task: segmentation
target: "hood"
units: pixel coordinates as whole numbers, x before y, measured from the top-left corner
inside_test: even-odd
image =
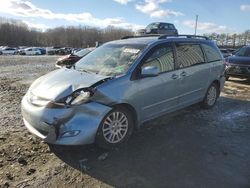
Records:
[[[242,56],[231,56],[227,58],[228,63],[235,64],[246,65],[250,65],[250,57]]]
[[[59,58],[58,59],[57,61],[60,61],[66,59],[70,57],[70,53],[69,55],[66,55]]]
[[[63,69],[56,70],[45,75],[39,78],[31,85],[30,89],[29,89],[32,94],[39,97],[51,100],[56,100],[60,99],[69,95],[76,90],[82,88],[87,88],[91,86],[99,81],[110,77],[106,76],[100,75],[93,73],[89,73],[81,72],[71,69],[61,68]]]

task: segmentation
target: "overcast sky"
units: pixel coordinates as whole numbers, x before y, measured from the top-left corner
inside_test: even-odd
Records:
[[[145,27],[148,23],[161,21],[174,23],[179,31],[179,33],[194,34],[195,15],[199,15],[198,34],[209,33],[214,32],[219,33],[226,32],[224,33],[242,32],[250,28],[250,0],[70,0],[0,0],[0,16],[2,17],[18,19],[23,21],[30,26],[44,30],[48,28],[53,28],[59,26],[69,26],[86,25],[104,27],[111,25],[126,28],[131,28],[134,30]]]

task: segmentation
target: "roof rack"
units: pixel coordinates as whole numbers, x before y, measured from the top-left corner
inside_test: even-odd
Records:
[[[155,34],[144,34],[146,35],[132,36],[125,36],[120,39],[124,39],[135,38],[150,37],[158,37],[158,39],[163,39],[179,37],[194,38],[201,39],[210,40],[209,38],[205,36],[193,35],[171,35]]]
[[[120,39],[123,39],[136,38],[150,37],[159,37],[163,35],[160,34],[145,34],[145,35],[131,36],[125,36]]]
[[[157,38],[159,39],[164,39],[169,38],[180,37],[193,38],[202,39],[209,40],[209,38],[205,36],[193,35],[162,35]]]

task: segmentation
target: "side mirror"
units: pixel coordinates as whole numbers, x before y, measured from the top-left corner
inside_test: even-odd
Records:
[[[160,71],[159,70],[156,66],[146,66],[148,67],[144,67],[141,72],[141,76],[144,77],[153,77],[158,76]]]

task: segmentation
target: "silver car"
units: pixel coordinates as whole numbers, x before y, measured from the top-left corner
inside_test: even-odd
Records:
[[[49,143],[64,145],[78,145],[96,143],[101,147],[110,148],[116,147],[126,142],[131,135],[134,129],[139,127],[145,122],[170,112],[186,107],[195,103],[200,103],[205,108],[210,108],[214,106],[225,81],[224,72],[225,67],[222,56],[217,47],[212,41],[204,37],[192,36],[182,36],[170,37],[163,35],[151,37],[133,37],[110,42],[103,45],[90,53],[79,61],[70,69],[63,68],[49,73],[37,79],[31,86],[22,100],[22,113],[24,122],[29,131]]]

